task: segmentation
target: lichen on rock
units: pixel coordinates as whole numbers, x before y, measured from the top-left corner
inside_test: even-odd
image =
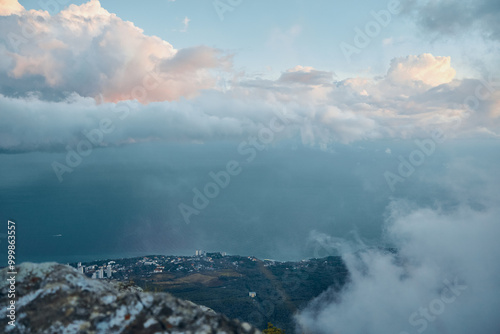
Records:
[[[129,287],[88,278],[70,266],[54,263],[24,263],[16,267],[16,313],[15,326],[9,325],[10,319],[4,316],[0,319],[0,332],[16,334],[45,333],[149,333],[261,333],[249,324],[230,319],[209,309],[184,300],[178,299],[167,293],[148,293]],[[0,270],[0,307],[5,311],[10,302],[8,295],[8,269]]]

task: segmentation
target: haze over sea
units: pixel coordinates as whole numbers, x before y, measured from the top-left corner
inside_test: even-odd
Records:
[[[383,174],[388,170],[398,174],[399,155],[407,156],[418,147],[411,141],[384,141],[360,142],[355,145],[335,145],[330,152],[284,144],[261,151],[252,163],[243,163],[246,157],[237,153],[237,143],[222,142],[199,145],[175,144],[138,144],[125,147],[95,150],[80,167],[59,184],[50,167],[50,163],[61,155],[56,153],[5,154],[0,156],[0,172],[3,176],[0,187],[0,208],[18,223],[18,257],[24,261],[52,261],[73,262],[87,260],[157,254],[192,255],[195,249],[200,249],[284,260],[298,260],[317,256],[338,255],[336,250],[311,239],[311,230],[347,239],[359,244],[353,231],[368,245],[384,245],[385,241],[381,238],[388,206],[394,198],[402,198],[418,206],[453,210],[464,200],[463,194],[455,192],[459,186],[479,193],[466,201],[470,205],[481,210],[481,201],[499,177],[494,171],[499,162],[498,142],[484,140],[474,142],[447,142],[437,145],[436,151],[403,182],[395,184],[392,192]],[[186,224],[178,208],[179,203],[192,204],[194,186],[200,189],[211,180],[209,172],[223,170],[229,160],[241,161],[242,172],[231,179],[229,185],[197,215],[192,215],[190,224]],[[466,161],[481,161],[482,172],[475,172]],[[450,183],[449,173],[461,173],[461,177]],[[483,180],[487,171],[491,173],[489,185]]]

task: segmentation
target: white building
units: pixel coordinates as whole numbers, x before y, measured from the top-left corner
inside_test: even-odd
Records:
[[[249,296],[252,298],[255,298],[256,296],[256,292],[249,292]]]
[[[106,274],[108,278],[111,278],[112,274],[112,269],[111,265],[108,265],[106,270]]]
[[[104,277],[104,272],[103,268],[100,268],[97,272],[97,278],[99,279],[103,279]]]

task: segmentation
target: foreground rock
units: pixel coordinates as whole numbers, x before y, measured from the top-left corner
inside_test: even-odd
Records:
[[[0,270],[0,306],[3,311],[0,320],[0,332],[11,333],[153,333],[261,333],[248,324],[229,319],[206,308],[201,307],[191,302],[178,299],[166,293],[146,293],[131,289],[123,289],[103,281],[90,279],[69,266],[53,263],[34,264],[25,263],[17,266],[16,285],[16,312],[15,326],[9,325],[10,319],[6,317],[5,311],[10,302],[8,295],[9,286],[7,269]]]

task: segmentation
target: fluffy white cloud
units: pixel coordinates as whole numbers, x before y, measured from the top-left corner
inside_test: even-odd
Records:
[[[80,6],[72,5],[53,16],[44,11],[25,11],[16,16],[7,16],[0,18],[0,28],[4,37],[0,44],[0,55],[3,60],[0,69],[0,85],[21,94],[31,91],[39,91],[48,96],[55,95],[59,97],[75,92],[82,96],[96,97],[101,96],[104,101],[113,102],[129,99],[136,99],[144,103],[155,101],[176,100],[182,96],[189,97],[195,96],[200,90],[213,87],[215,81],[210,73],[210,69],[230,67],[230,61],[216,50],[208,47],[196,47],[189,49],[176,50],[171,44],[157,37],[144,35],[143,30],[124,20],[102,8],[98,0],[92,0]]]
[[[285,110],[292,120],[281,136],[296,139],[307,145],[317,145],[326,149],[333,142],[347,142],[388,137],[407,138],[427,136],[437,126],[452,136],[461,135],[498,137],[500,122],[498,115],[499,83],[490,78],[479,80],[456,80],[450,58],[423,54],[393,59],[386,76],[372,78],[349,78],[334,82],[334,73],[299,65],[284,72],[275,80],[251,80],[235,73],[229,90],[220,91],[215,72],[231,74],[231,57],[214,48],[200,46],[178,50],[158,37],[145,35],[141,29],[102,8],[98,0],[92,0],[80,6],[71,5],[54,16],[45,11],[19,10],[17,15],[0,16],[0,94],[1,119],[3,128],[0,149],[8,151],[44,150],[63,149],[65,143],[73,141],[102,118],[121,108],[120,101],[137,100],[144,104],[156,102],[152,105],[140,106],[134,104],[129,118],[120,123],[120,128],[106,139],[109,145],[148,140],[177,140],[198,141],[242,138],[252,134],[269,121],[277,111]],[[14,2],[7,2],[1,8],[18,8]],[[301,32],[298,26],[289,31],[294,37]]]
[[[0,16],[7,16],[15,14],[19,14],[23,12],[25,10],[23,6],[16,0],[0,0]]]
[[[0,97],[2,133],[0,148],[5,151],[63,150],[66,144],[78,141],[83,131],[95,128],[102,118],[113,119],[117,130],[105,138],[106,145],[120,145],[133,142],[158,140],[175,141],[244,140],[249,136],[254,135],[277,114],[285,112],[290,121],[285,130],[279,133],[279,138],[291,138],[302,143],[327,149],[333,142],[348,142],[385,138],[401,138],[430,137],[430,132],[439,128],[450,138],[467,136],[500,137],[500,121],[497,111],[500,83],[492,79],[454,81],[435,87],[424,84],[416,86],[412,83],[396,85],[388,75],[377,79],[355,78],[329,83],[331,73],[319,71],[312,68],[297,67],[284,73],[276,80],[232,80],[230,90],[222,91],[211,89],[200,92],[198,96],[178,101],[163,101],[145,105],[129,102],[99,104],[92,99],[74,94],[59,102],[49,102],[34,94],[26,98]],[[174,57],[161,63],[158,68],[169,75],[160,78],[166,86],[175,86],[168,94],[189,96],[188,85],[197,78],[186,75],[192,67],[197,68],[215,65],[212,48],[199,47],[178,51]],[[153,99],[161,97],[153,90],[148,90],[146,85],[137,91]],[[108,90],[104,95],[127,99],[132,96]],[[126,119],[118,118],[125,110],[129,110]]]
[[[421,82],[429,86],[438,86],[438,85],[451,82],[455,76],[456,72],[451,66],[451,57],[435,57],[431,54],[426,53],[417,56],[411,55],[404,58],[396,58],[392,60],[387,76],[389,80],[397,84],[411,84],[415,82]]]
[[[309,332],[318,333],[430,333],[497,333],[500,326],[500,320],[495,315],[500,306],[500,292],[498,281],[500,266],[496,258],[500,252],[500,245],[496,239],[500,229],[497,218],[499,213],[497,209],[476,210],[463,206],[451,212],[422,209],[408,209],[406,203],[393,203],[387,229],[387,239],[399,249],[398,254],[370,249],[355,253],[344,253],[343,257],[351,275],[349,283],[339,295],[332,290],[326,292],[310,304],[297,318],[300,325]],[[322,244],[332,242],[329,246],[343,251],[347,248],[341,242],[320,235]],[[318,234],[311,234],[314,238],[318,239]]]

